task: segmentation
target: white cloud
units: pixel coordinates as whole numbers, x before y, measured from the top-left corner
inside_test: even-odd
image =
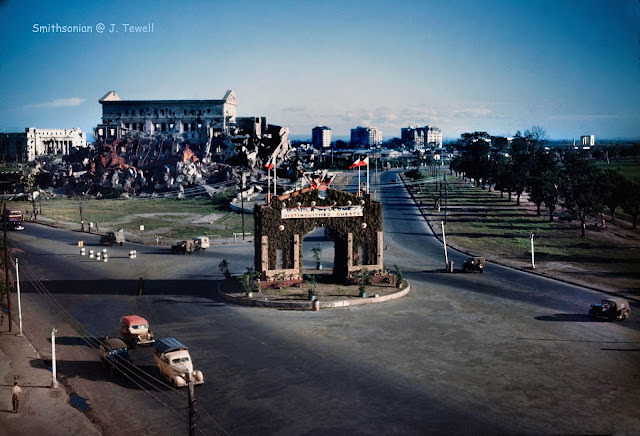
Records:
[[[70,98],[60,98],[47,102],[31,104],[25,105],[25,108],[51,108],[68,107],[79,106],[87,100],[84,98],[72,97]]]

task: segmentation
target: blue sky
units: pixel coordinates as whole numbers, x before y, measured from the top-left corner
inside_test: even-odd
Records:
[[[99,121],[102,112],[98,101],[108,90],[116,90],[123,99],[221,99],[227,89],[233,89],[239,101],[239,116],[265,115],[269,123],[287,126],[293,135],[309,135],[315,125],[331,126],[334,136],[347,136],[351,127],[363,125],[381,127],[384,139],[400,135],[400,128],[410,125],[433,125],[441,128],[445,137],[454,138],[467,131],[483,130],[495,135],[509,135],[537,124],[546,129],[549,138],[571,138],[593,133],[598,138],[640,138],[640,0],[428,0],[252,1],[36,1],[0,0],[0,131],[22,131],[25,127],[58,128],[80,127],[88,133]],[[92,33],[34,33],[33,25],[55,24],[92,26]],[[154,33],[124,33],[123,23],[138,25],[153,23]],[[104,34],[97,33],[96,23],[106,24]],[[112,22],[118,32],[109,32]]]

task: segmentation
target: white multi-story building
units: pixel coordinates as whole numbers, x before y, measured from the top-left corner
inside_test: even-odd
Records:
[[[431,126],[418,127],[411,126],[401,129],[401,139],[408,145],[417,148],[422,148],[426,146],[442,148],[442,131],[438,128]]]
[[[312,129],[312,143],[314,147],[319,148],[328,148],[331,146],[332,134],[332,130],[325,126],[317,126]]]
[[[24,132],[0,134],[0,154],[4,159],[25,162],[33,161],[37,156],[54,155],[69,155],[73,148],[77,149],[86,147],[86,135],[80,128],[64,129],[41,129],[33,127],[27,127]]]
[[[233,91],[228,90],[222,100],[122,100],[115,91],[110,91],[98,101],[102,106],[102,123],[97,126],[97,139],[110,141],[114,139],[123,137],[126,133],[138,133],[150,136],[173,135],[179,135],[191,144],[202,144],[219,135],[228,134],[232,128],[236,127],[236,114],[238,102]],[[262,117],[256,117],[255,124],[261,124]]]
[[[587,147],[591,147],[595,146],[595,135],[585,135],[581,136],[581,144],[583,148]]]
[[[351,129],[351,145],[358,147],[370,147],[380,145],[382,144],[382,134],[381,130],[375,127],[366,127],[358,126],[358,127]]]

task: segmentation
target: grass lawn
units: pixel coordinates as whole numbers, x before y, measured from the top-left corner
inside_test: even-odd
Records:
[[[640,177],[640,162],[636,161],[623,161],[619,160],[617,161],[611,161],[609,165],[605,162],[598,162],[597,164],[598,168],[603,169],[619,169],[622,175],[631,181],[634,178]]]
[[[233,196],[233,192],[229,191],[213,198],[183,199],[54,199],[43,201],[41,205],[42,211],[38,220],[59,222],[80,229],[80,211],[82,207],[82,217],[87,228],[89,222],[97,223],[101,232],[123,228],[126,234],[133,235],[133,239],[141,235],[140,225],[144,226],[142,237],[152,238],[157,233],[161,238],[180,239],[203,235],[213,238],[232,237],[234,232],[238,233],[242,232],[242,214],[230,211],[229,202]],[[31,210],[31,204],[27,202],[7,201],[7,208],[17,208],[23,210]],[[253,233],[254,223],[252,214],[244,214],[245,232]]]
[[[531,234],[534,233],[534,241],[536,269],[541,272],[558,271],[586,280],[591,284],[614,286],[640,295],[640,232],[632,230],[628,222],[616,227],[607,222],[607,229],[602,229],[594,225],[595,219],[588,221],[586,238],[580,237],[579,222],[550,222],[544,205],[540,216],[536,215],[535,206],[527,202],[527,195],[523,194],[520,206],[516,205],[515,195],[510,202],[506,193],[502,199],[499,192],[493,192],[470,185],[452,176],[448,176],[448,202],[446,232],[447,242],[472,254],[495,259],[503,259],[525,268],[531,266]],[[440,212],[434,209],[433,195],[438,195],[441,188],[432,181],[410,189],[415,199],[423,203],[422,210],[440,235],[440,221],[444,220],[445,208],[443,199]]]

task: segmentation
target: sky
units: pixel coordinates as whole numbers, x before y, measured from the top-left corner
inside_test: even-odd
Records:
[[[445,138],[457,138],[463,132],[481,131],[506,136],[540,125],[551,139],[570,139],[593,133],[597,138],[640,138],[640,0],[396,0],[392,1],[352,0],[116,1],[109,2],[0,0],[0,132],[24,131],[24,127],[53,128],[79,127],[88,133],[100,122],[101,107],[98,101],[107,91],[116,90],[123,99],[221,99],[229,88],[238,96],[238,116],[266,116],[269,123],[288,127],[293,137],[310,137],[313,126],[326,125],[332,129],[334,138],[348,137],[351,128],[361,125],[381,128],[384,139],[399,137],[401,127],[430,125],[441,129]],[[42,32],[35,29],[56,23],[60,26],[83,26],[92,32]],[[153,25],[153,33],[130,32],[123,24],[138,26]]]

